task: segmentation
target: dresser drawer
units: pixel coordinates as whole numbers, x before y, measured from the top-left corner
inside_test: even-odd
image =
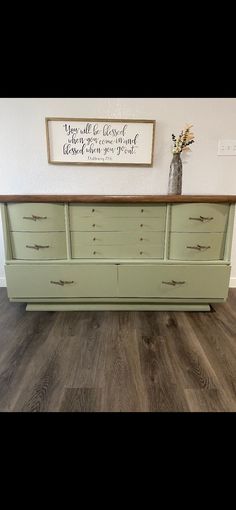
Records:
[[[71,238],[72,248],[76,249],[82,245],[87,244],[95,246],[98,245],[116,245],[139,244],[143,244],[148,245],[153,244],[164,245],[165,232],[148,231],[144,231],[142,235],[136,232],[99,232],[95,233],[89,232],[71,232]]]
[[[117,270],[116,266],[108,265],[76,265],[74,264],[70,266],[61,264],[49,265],[35,265],[34,264],[17,266],[11,265],[7,265],[5,269],[8,289],[8,296],[11,298],[48,298],[91,297],[112,297],[117,295]]]
[[[111,218],[147,218],[154,217],[161,218],[165,218],[166,212],[166,205],[162,204],[153,205],[135,204],[126,205],[124,204],[115,205],[111,204],[94,204],[69,204],[69,211],[72,228],[76,230],[77,221],[81,218],[94,218],[98,219]]]
[[[225,234],[221,233],[176,233],[172,232],[170,236],[170,241],[169,258],[179,260],[216,260],[223,259],[224,255],[225,239]]]
[[[175,265],[151,265],[147,266],[137,265],[120,265],[118,268],[118,288],[120,297],[158,297],[166,299],[177,298],[205,298],[209,299],[214,298],[226,298],[228,293],[228,289],[230,274],[230,266],[225,266],[207,265],[203,266],[193,265],[189,266]]]
[[[11,242],[13,257],[15,259],[28,259],[34,260],[57,259],[63,259],[67,258],[66,237],[64,232],[49,232],[51,233],[39,232],[35,233],[29,232],[11,232]]]
[[[108,231],[113,232],[118,231],[123,232],[132,230],[141,232],[145,230],[150,231],[164,231],[165,223],[164,218],[149,218],[145,219],[127,218],[104,218],[99,219],[93,218],[81,218],[75,223],[70,224],[71,231]]]
[[[170,227],[171,231],[182,232],[226,232],[227,227],[229,208],[229,204],[199,203],[195,203],[191,204],[175,204],[171,206],[171,222]]]
[[[118,259],[123,258],[163,258],[164,249],[163,245],[134,245],[98,245],[94,246],[90,245],[72,245],[72,257],[75,258],[114,258]]]
[[[9,230],[14,231],[43,232],[50,231],[65,231],[65,225],[64,204],[36,203],[14,203],[8,205]]]

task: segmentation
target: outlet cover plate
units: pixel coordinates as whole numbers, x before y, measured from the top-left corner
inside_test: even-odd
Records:
[[[218,151],[217,155],[224,156],[232,156],[232,155],[236,156],[236,139],[223,139],[218,141]]]

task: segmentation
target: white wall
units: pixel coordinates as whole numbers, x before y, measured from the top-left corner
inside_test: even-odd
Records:
[[[236,98],[211,99],[207,98],[125,98],[25,98],[0,98],[0,194],[61,193],[84,194],[166,194],[171,153],[171,132],[178,134],[186,123],[193,123],[196,140],[191,152],[183,158],[183,194],[236,194],[236,156],[217,157],[217,145],[220,138],[236,138]],[[153,168],[117,167],[93,167],[49,165],[47,159],[45,129],[45,117],[71,117],[157,119],[154,161]],[[235,224],[232,258],[231,284],[236,286],[236,226]],[[2,231],[0,231],[0,284],[4,282],[4,265],[2,239]]]

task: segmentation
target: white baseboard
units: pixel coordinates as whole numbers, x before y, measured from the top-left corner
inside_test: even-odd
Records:
[[[5,277],[0,277],[0,287],[6,287],[6,281]]]
[[[230,280],[230,286],[229,284],[230,288],[235,288],[236,286],[236,277],[231,277]]]

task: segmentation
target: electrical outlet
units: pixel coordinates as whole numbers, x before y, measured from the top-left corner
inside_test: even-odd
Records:
[[[228,140],[219,140],[218,145],[218,151],[217,155],[224,156],[231,155],[229,156],[235,155],[236,157],[236,140],[230,139],[226,139]]]

